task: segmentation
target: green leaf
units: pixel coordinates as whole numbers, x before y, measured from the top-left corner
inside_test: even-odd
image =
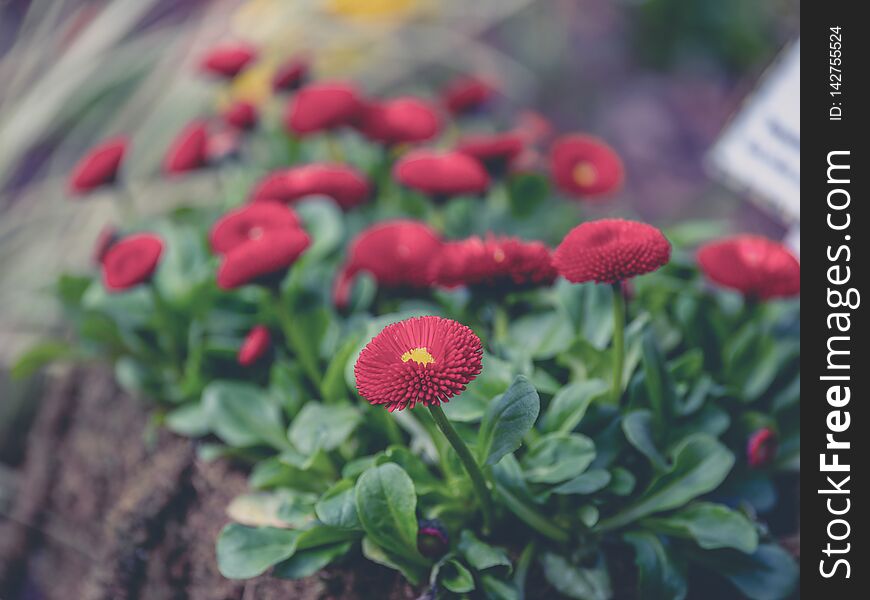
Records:
[[[696,434],[686,439],[674,449],[671,469],[654,479],[645,492],[634,502],[615,515],[601,522],[598,527],[606,530],[623,526],[648,515],[680,507],[691,500],[718,487],[726,477],[734,463],[734,455],[714,438],[706,434]]]
[[[327,451],[333,450],[343,443],[360,423],[361,417],[358,409],[352,406],[334,405],[326,405],[312,401],[305,404],[290,426],[288,432],[288,438],[300,452],[309,455],[320,449]]]
[[[543,436],[532,444],[521,462],[524,469],[525,478],[529,481],[537,483],[559,483],[578,476],[591,464],[595,457],[595,447],[593,441],[587,437],[580,434],[567,434],[556,433]]]
[[[612,476],[607,470],[601,469],[593,469],[583,473],[553,489],[553,492],[557,494],[575,494],[588,495],[605,488],[610,483]]]
[[[356,503],[359,520],[368,537],[377,545],[390,553],[399,555],[412,562],[420,564],[429,564],[417,551],[417,537],[418,527],[416,513],[416,495],[413,482],[404,470],[394,463],[387,463],[369,469],[361,475],[356,485]]]
[[[483,419],[478,436],[479,456],[485,457],[485,463],[490,465],[498,463],[501,458],[519,448],[525,435],[531,430],[540,411],[540,398],[525,376],[519,375],[503,395],[491,402]]]
[[[480,572],[498,567],[504,567],[504,569],[498,569],[506,574],[510,572],[512,568],[512,564],[505,550],[501,548],[493,546],[481,541],[470,530],[462,530],[457,548],[470,566]]]
[[[315,509],[318,519],[327,525],[338,528],[351,529],[357,529],[362,528],[357,514],[354,480],[344,479],[338,482],[322,495],[315,506]]]
[[[16,359],[10,370],[11,377],[16,380],[20,380],[28,378],[47,365],[56,362],[75,359],[81,356],[75,347],[64,341],[51,340],[40,342],[29,348]]]
[[[679,397],[670,373],[667,369],[655,338],[655,333],[650,329],[644,336],[642,342],[642,359],[645,387],[652,410],[653,419],[657,427],[661,429],[670,424],[671,419],[676,410]]]
[[[304,526],[314,519],[310,508],[314,499],[309,495],[304,500],[308,507],[306,514],[302,514],[298,511],[286,510],[286,507],[299,507],[303,500],[290,490],[278,490],[270,492],[254,492],[243,494],[234,498],[227,507],[226,512],[234,522],[244,525],[254,527],[265,526],[279,528],[298,528]]]
[[[665,471],[668,467],[667,461],[658,450],[653,429],[653,414],[648,410],[642,409],[631,412],[624,416],[621,422],[622,429],[629,443],[646,457],[656,471]]]
[[[553,432],[557,431],[565,433],[571,432],[579,425],[592,401],[601,396],[606,394],[610,387],[605,381],[598,379],[593,379],[580,382],[573,383],[561,388],[551,401],[543,417],[542,431],[547,432]]]
[[[605,568],[582,568],[573,565],[561,556],[548,552],[541,557],[541,563],[547,581],[560,592],[566,596],[577,600],[611,600],[612,594],[609,576]]]
[[[351,336],[344,343],[333,357],[326,370],[321,385],[321,392],[325,403],[333,403],[347,398],[348,389],[345,382],[344,376],[344,372],[348,363],[359,345],[359,339],[355,336]]]
[[[307,259],[321,258],[336,250],[342,243],[344,236],[344,218],[340,210],[334,202],[323,199],[307,199],[294,205],[294,210],[296,210],[304,223],[306,230],[312,238],[312,243],[306,252]]]
[[[606,490],[617,496],[628,496],[633,492],[636,484],[636,478],[631,472],[621,467],[617,467],[611,470],[611,481]]]
[[[647,532],[629,532],[622,537],[635,548],[635,562],[639,570],[638,587],[638,598],[664,598],[678,600],[685,598],[687,592],[686,573],[685,565],[674,560],[657,536]]]
[[[510,344],[508,350],[515,354],[526,355],[538,360],[544,360],[552,358],[570,347],[576,335],[575,331],[570,327],[566,327],[564,314],[554,312],[526,315],[512,321],[509,332]]]
[[[292,449],[288,449],[279,455],[262,460],[256,464],[251,473],[248,484],[255,489],[267,489],[277,487],[285,487],[304,492],[324,492],[336,475],[335,470],[328,456],[322,450],[308,457]]]
[[[292,557],[276,565],[271,574],[272,576],[283,579],[299,579],[313,575],[347,553],[352,546],[352,542],[345,542],[336,544],[316,547],[310,549],[297,551]]]
[[[439,584],[449,591],[458,594],[462,594],[470,592],[475,589],[474,579],[469,570],[457,560],[453,558],[446,557],[434,566],[432,573],[431,580],[432,585]]]
[[[799,569],[793,558],[781,547],[772,543],[760,545],[754,554],[748,555],[731,550],[720,550],[712,552],[691,554],[690,558],[694,559],[726,577],[744,594],[752,600],[782,600],[791,596],[799,581]]]
[[[300,531],[267,527],[249,527],[231,523],[223,528],[217,540],[217,561],[219,570],[223,576],[232,579],[248,579],[262,574],[271,566],[292,556],[295,551]]]
[[[289,447],[282,423],[280,410],[265,391],[253,385],[226,381],[214,381],[204,388],[201,400],[213,432],[227,444],[242,447],[266,444],[281,449]]]
[[[199,401],[195,401],[183,405],[167,413],[164,423],[170,431],[188,437],[201,437],[209,433],[210,429],[209,416],[203,404]]]
[[[406,579],[413,585],[418,585],[422,578],[424,567],[416,562],[409,561],[406,557],[388,552],[372,541],[369,537],[364,537],[362,543],[362,552],[365,557],[375,563],[395,569],[401,572]]]
[[[758,547],[758,533],[754,524],[742,514],[722,505],[704,502],[697,502],[666,516],[646,519],[642,522],[643,526],[649,529],[672,536],[692,539],[703,549],[732,548],[751,555]]]

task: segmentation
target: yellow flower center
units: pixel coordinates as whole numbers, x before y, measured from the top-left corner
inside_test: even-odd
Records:
[[[598,177],[597,172],[593,164],[587,161],[581,161],[573,168],[572,175],[573,178],[577,184],[584,187],[593,185],[596,181]]]
[[[425,347],[417,347],[419,348],[414,348],[404,353],[401,357],[403,362],[413,361],[418,364],[425,365],[436,362],[434,358]]]

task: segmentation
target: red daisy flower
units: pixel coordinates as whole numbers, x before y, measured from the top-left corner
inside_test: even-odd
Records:
[[[522,137],[515,133],[501,133],[499,134],[477,134],[465,136],[458,141],[456,147],[457,151],[477,159],[491,172],[501,173],[523,152],[524,144]]]
[[[450,398],[459,394],[480,373],[482,366],[482,346],[479,339],[470,328],[455,321],[435,316],[425,316],[405,320],[389,325],[370,341],[361,352],[354,369],[357,387],[360,395],[373,405],[384,404],[389,412],[413,407],[418,403],[429,406],[448,402]]]
[[[114,226],[109,224],[103,227],[99,233],[95,242],[92,256],[92,260],[95,265],[101,265],[108,251],[120,238],[118,229]]]
[[[206,166],[208,159],[208,142],[209,138],[207,124],[201,120],[196,120],[187,125],[178,135],[171,144],[164,158],[163,169],[166,174],[172,175],[198,169]]]
[[[477,286],[491,288],[520,288],[553,284],[557,275],[552,263],[550,250],[542,243],[537,241],[527,242],[512,237],[498,237],[490,235],[485,240],[478,237],[472,237],[465,240],[445,244],[433,265],[435,283],[448,288],[460,286]]]
[[[455,115],[467,114],[479,110],[493,98],[495,90],[488,82],[476,77],[460,77],[450,82],[446,87],[442,96],[442,102],[449,112]]]
[[[622,162],[617,153],[602,141],[592,136],[580,135],[566,135],[555,141],[550,152],[551,171],[556,184],[563,192],[575,197],[594,197],[606,195],[616,192],[622,185],[624,174]]]
[[[481,194],[489,187],[489,176],[479,161],[465,154],[454,152],[438,153],[426,150],[419,150],[408,154],[397,162],[393,170],[393,174],[396,180],[408,187],[434,197],[441,198],[465,194]]]
[[[362,101],[356,88],[348,84],[340,83],[320,83],[309,85],[301,89],[289,102],[284,116],[285,127],[291,132],[301,136],[353,124],[359,116],[363,106]]]
[[[244,130],[249,130],[254,128],[258,121],[258,112],[256,108],[252,103],[245,101],[237,101],[233,103],[223,112],[222,117],[227,124],[237,129]]]
[[[597,283],[614,283],[656,270],[668,262],[672,246],[659,229],[647,224],[619,219],[602,219],[581,224],[570,231],[557,248],[553,256],[553,262],[558,272],[571,282],[578,283],[593,281]]]
[[[776,454],[778,447],[778,440],[775,432],[769,428],[763,428],[753,433],[749,438],[747,444],[747,457],[748,465],[753,468],[760,468],[772,462]]]
[[[76,165],[71,174],[68,185],[69,192],[74,195],[80,195],[102,186],[113,183],[117,177],[118,171],[127,149],[128,141],[126,137],[116,137],[104,141],[90,150]]]
[[[296,90],[302,85],[307,77],[309,68],[309,64],[306,59],[299,57],[294,57],[280,65],[276,70],[273,76],[272,83],[273,90],[277,92]]]
[[[748,235],[739,235],[704,245],[698,252],[698,261],[702,270],[709,279],[721,285],[738,291],[746,296],[762,299],[794,296],[800,293],[800,264],[787,247],[779,243],[760,236]]]
[[[442,241],[436,232],[423,223],[407,220],[396,220],[378,224],[360,233],[350,244],[347,260],[337,276],[333,290],[334,303],[339,307],[346,307],[349,300],[353,280],[359,272],[369,272],[380,286],[391,288],[428,288],[432,283],[431,263],[441,250]]]
[[[246,367],[252,365],[264,355],[269,350],[271,343],[271,336],[268,329],[261,324],[252,328],[245,338],[237,354],[237,362],[242,366]]]
[[[421,99],[412,97],[401,97],[381,102],[369,104],[362,112],[358,128],[368,139],[386,144],[416,143],[428,140],[436,136],[440,129],[440,120],[436,109],[429,103]]]
[[[217,272],[217,283],[220,288],[226,290],[233,289],[252,282],[263,277],[278,273],[290,267],[309,246],[310,238],[302,228],[273,230],[237,246],[225,254]]]
[[[156,269],[163,250],[163,242],[157,235],[142,233],[129,236],[113,244],[106,254],[102,262],[103,268],[103,279],[105,286],[110,292],[123,291],[149,280],[152,276]]]
[[[252,239],[258,238],[269,232],[287,229],[296,229],[300,227],[300,220],[294,211],[283,205],[273,202],[263,202],[247,205],[229,212],[223,216],[215,223],[210,232],[209,237],[210,245],[214,253],[221,254],[229,252]]]
[[[226,43],[214,47],[207,52],[199,65],[203,71],[223,78],[232,79],[257,57],[257,51],[253,46],[243,43]]]
[[[371,195],[372,189],[366,177],[350,166],[339,163],[313,163],[280,170],[269,174],[256,185],[251,194],[251,202],[267,201],[292,203],[307,196],[318,195],[330,197],[344,210],[349,210],[367,201]]]

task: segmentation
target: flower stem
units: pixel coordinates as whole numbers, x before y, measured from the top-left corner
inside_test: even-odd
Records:
[[[624,364],[624,356],[625,302],[623,294],[621,281],[612,285],[613,297],[613,319],[614,323],[613,344],[613,368],[612,393],[612,403],[619,404],[622,394],[622,383]]]
[[[552,540],[563,544],[569,540],[569,536],[566,530],[560,527],[546,518],[517,498],[503,486],[497,484],[497,489],[501,499],[511,512],[539,533]]]
[[[456,452],[468,473],[480,502],[483,516],[483,531],[488,534],[492,520],[492,502],[491,495],[482,471],[468,447],[450,423],[443,411],[439,405],[430,405],[429,409],[437,425]]]
[[[158,339],[163,341],[164,350],[168,355],[174,371],[180,375],[181,371],[182,354],[180,350],[176,335],[175,324],[170,307],[159,290],[155,282],[151,281],[147,285],[152,297],[158,328],[163,330],[157,332]]]

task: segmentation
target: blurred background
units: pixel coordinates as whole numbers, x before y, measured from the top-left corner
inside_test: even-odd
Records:
[[[477,0],[213,0],[0,0],[0,399],[0,459],[29,412],[20,408],[33,382],[11,384],[4,368],[22,349],[58,326],[48,288],[59,271],[87,269],[93,241],[102,227],[114,217],[110,199],[97,197],[79,204],[65,196],[65,178],[78,157],[90,146],[110,135],[125,133],[134,141],[124,172],[142,206],[209,198],[221,185],[208,172],[170,185],[157,177],[159,161],[172,136],[193,116],[212,111],[233,96],[265,101],[273,68],[282,58],[302,52],[310,56],[316,78],[351,78],[372,94],[406,90],[433,95],[446,80],[465,72],[493,78],[504,96],[505,114],[530,107],[553,121],[559,131],[581,130],[602,136],[623,155],[629,176],[619,209],[662,224],[693,218],[713,219],[735,229],[782,237],[788,229],[783,219],[751,202],[751,197],[719,183],[705,166],[709,150],[782,50],[799,37],[798,0]],[[261,59],[227,91],[195,73],[202,52],[217,41],[244,40],[261,47]]]

